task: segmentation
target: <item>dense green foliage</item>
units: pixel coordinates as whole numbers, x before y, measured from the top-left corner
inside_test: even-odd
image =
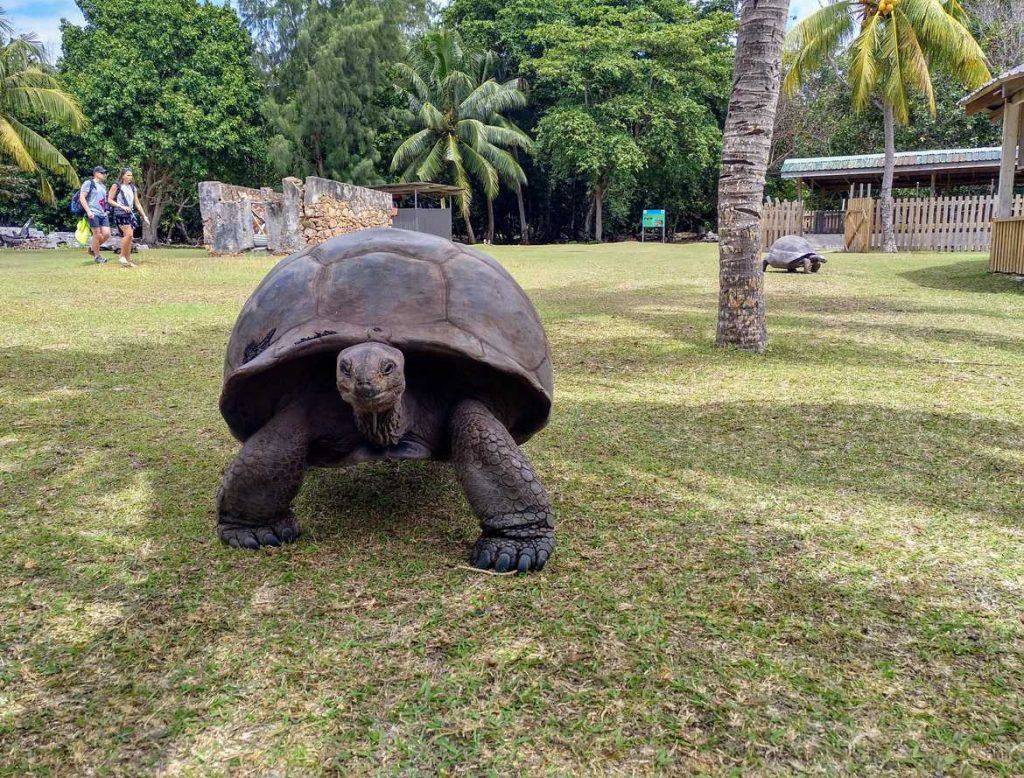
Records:
[[[64,25],[60,70],[63,80],[84,106],[90,122],[84,134],[66,140],[82,169],[101,162],[113,170],[121,165],[136,165],[140,193],[156,227],[166,212],[168,226],[185,208],[195,203],[198,181],[213,179],[257,185],[264,182],[265,131],[258,109],[263,87],[253,64],[251,40],[231,8],[189,0],[77,0],[85,18],[85,26]],[[146,240],[154,240],[153,231],[147,231]]]
[[[607,0],[515,0],[507,4],[486,0],[454,0],[444,18],[468,38],[498,52],[506,71],[526,78],[531,86],[529,107],[516,118],[521,126],[538,137],[538,156],[526,170],[531,183],[528,199],[538,217],[534,226],[543,239],[594,237],[597,222],[595,204],[603,199],[605,222],[614,234],[635,233],[641,208],[666,207],[672,227],[698,226],[713,219],[717,158],[732,55],[730,36],[735,24],[731,14],[714,11],[702,12],[687,2],[611,2]]]
[[[439,26],[465,41],[467,50],[495,53],[487,65],[496,84],[512,82],[527,97],[493,117],[478,118],[501,134],[510,127],[523,131],[516,143],[488,143],[512,155],[488,162],[501,185],[493,187],[494,175],[478,176],[463,165],[471,189],[469,222],[505,243],[526,236],[538,241],[624,237],[637,234],[639,214],[646,207],[665,207],[670,231],[713,227],[721,133],[731,74],[735,3],[733,0],[454,0],[438,15],[433,0],[242,0],[226,7],[205,0],[80,0],[85,28],[67,27],[59,78],[81,102],[90,128],[81,133],[64,130],[39,115],[25,116],[24,127],[50,139],[81,173],[98,161],[137,166],[147,205],[163,217],[161,237],[196,235],[195,183],[204,178],[258,185],[275,182],[283,175],[320,175],[366,185],[409,175],[412,158],[419,178],[426,158],[415,154],[393,171],[390,164],[403,143],[426,128],[421,116],[409,113],[410,84],[401,68],[412,67],[424,33]],[[802,85],[779,108],[771,171],[786,157],[870,152],[883,148],[881,108],[869,99],[860,113],[849,110],[857,99],[850,84],[851,59],[842,55],[804,62]],[[906,93],[907,124],[896,128],[895,147],[900,150],[988,145],[998,140],[998,129],[982,117],[965,117],[958,102],[966,90],[945,75]],[[1024,26],[1012,0],[970,0],[965,19],[996,68],[1024,54]],[[68,227],[67,210],[41,205],[38,173],[3,172],[0,223],[20,223],[32,215],[38,225]],[[924,0],[900,0],[887,15],[910,20]],[[909,59],[901,71],[909,83],[921,81],[920,63]],[[896,87],[890,76],[877,68],[873,78],[885,91]],[[65,201],[69,183],[53,179],[58,201]],[[769,183],[769,194],[793,194],[777,181]],[[46,64],[35,60],[31,66],[46,74]]]
[[[52,204],[56,198],[48,175],[56,175],[73,187],[79,182],[73,166],[49,140],[30,126],[31,122],[51,123],[71,131],[81,131],[85,118],[77,101],[65,92],[56,76],[46,62],[40,44],[28,37],[10,37],[11,30],[0,7],[0,162],[8,163],[36,180],[39,198],[43,203]],[[8,184],[17,182],[10,172],[4,177]]]
[[[262,107],[272,133],[268,152],[276,175],[315,175],[361,184],[380,182],[389,160],[380,157],[379,134],[394,122],[388,103],[389,67],[404,55],[404,28],[422,18],[422,4],[390,0],[243,0],[239,5],[244,19],[255,31],[260,63],[269,85]]]
[[[523,107],[527,101],[518,78],[502,82],[495,78],[496,59],[492,53],[467,48],[457,32],[442,29],[424,35],[411,49],[408,63],[400,63],[396,68],[398,79],[396,84],[407,106],[409,123],[418,129],[401,143],[392,160],[391,171],[401,173],[401,181],[446,181],[460,186],[464,193],[457,198],[471,243],[474,239],[470,210],[474,182],[482,189],[489,205],[497,196],[502,182],[516,188],[527,181],[518,162],[509,149],[530,150],[530,138],[502,115],[510,110]],[[493,239],[493,220],[489,218],[488,239]]]

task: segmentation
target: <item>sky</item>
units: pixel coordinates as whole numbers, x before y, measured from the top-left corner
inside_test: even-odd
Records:
[[[60,50],[60,19],[65,18],[75,24],[83,24],[83,18],[74,0],[0,0],[0,6],[5,10],[18,33],[32,33],[45,44],[52,58],[56,58]],[[789,16],[793,19],[801,19],[820,6],[821,0],[791,0]]]

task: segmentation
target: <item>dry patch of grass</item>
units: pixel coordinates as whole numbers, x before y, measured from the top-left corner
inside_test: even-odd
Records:
[[[477,529],[453,478],[444,466],[419,464],[312,473],[296,506],[307,534],[296,546],[257,555],[225,550],[213,535],[213,493],[235,447],[215,407],[224,347],[238,308],[272,263],[271,259],[212,260],[196,252],[149,252],[137,273],[87,265],[79,253],[0,253],[0,506],[0,765],[9,773],[307,774],[313,773],[995,772],[1024,772],[1024,607],[1024,323],[1024,299],[1014,281],[987,275],[978,255],[835,256],[819,276],[768,275],[770,352],[763,358],[714,349],[715,246],[615,245],[492,249],[532,295],[549,329],[558,377],[552,425],[526,447],[560,512],[560,548],[545,573],[525,578],[481,576],[461,567]]]

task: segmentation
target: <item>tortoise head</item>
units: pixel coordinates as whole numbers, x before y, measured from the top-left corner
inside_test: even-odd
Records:
[[[397,349],[379,342],[365,342],[345,349],[339,353],[337,360],[336,378],[337,386],[343,400],[353,408],[357,415],[382,414],[392,410],[400,404],[406,385],[404,371],[404,355]]]

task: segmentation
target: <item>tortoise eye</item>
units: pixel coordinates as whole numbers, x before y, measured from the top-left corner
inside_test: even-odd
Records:
[[[382,366],[381,371],[383,375],[388,375],[392,373],[395,367],[395,362],[387,362]]]
[[[340,372],[344,375],[350,375],[351,370],[351,366],[348,361],[344,361],[339,364],[339,368]]]

